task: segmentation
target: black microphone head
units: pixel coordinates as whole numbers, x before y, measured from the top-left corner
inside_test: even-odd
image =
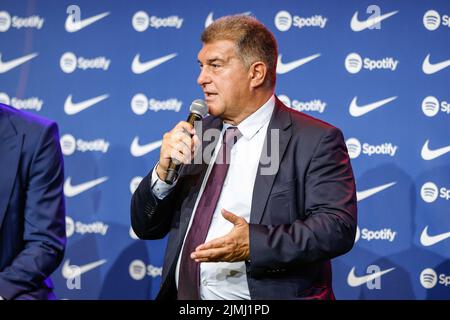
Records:
[[[191,104],[190,108],[190,112],[193,113],[197,114],[203,118],[208,112],[208,108],[205,102],[206,101],[204,101],[200,99],[195,99]]]

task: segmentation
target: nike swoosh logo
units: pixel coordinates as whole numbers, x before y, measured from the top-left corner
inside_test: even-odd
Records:
[[[132,67],[131,65],[132,71],[136,74],[141,74],[148,71],[173,58],[178,55],[176,54],[178,53],[174,53],[162,57],[145,62],[140,62],[140,54],[137,54],[134,58],[132,62]]]
[[[105,263],[106,263],[107,259],[102,259],[94,262],[83,265],[82,266],[70,265],[70,259],[66,260],[62,268],[62,276],[66,279],[73,279],[73,278],[81,276],[81,275],[98,267]]]
[[[206,28],[214,22],[213,16],[213,12],[210,12],[207,17],[205,21],[205,28]],[[251,13],[251,11],[246,11],[248,12],[245,12],[237,14],[235,15],[250,15]]]
[[[65,28],[67,32],[72,32],[70,33],[76,32],[90,25],[107,16],[111,13],[109,12],[106,12],[75,22],[73,20],[72,15],[68,15],[68,16],[65,22]]]
[[[368,189],[363,191],[357,192],[356,196],[358,202],[368,198],[396,184],[396,182],[392,182],[387,184]]]
[[[157,141],[142,145],[139,144],[139,137],[135,137],[132,142],[130,149],[131,154],[135,157],[139,157],[144,155],[160,147],[162,143],[162,140]]]
[[[66,100],[64,105],[64,109],[65,113],[69,115],[73,115],[78,113],[108,98],[109,95],[105,94],[105,95],[98,96],[81,102],[75,103],[72,102],[72,95],[69,95]]]
[[[213,17],[213,12],[210,12],[207,17],[205,21],[205,28],[206,28],[214,22]]]
[[[102,183],[108,179],[108,177],[104,177],[89,181],[81,184],[75,185],[76,186],[71,185],[71,177],[68,177],[65,182],[64,185],[64,193],[66,197],[73,197],[90,189]]]
[[[278,57],[277,66],[276,72],[279,74],[284,74],[289,72],[313,60],[319,57],[322,54],[316,54],[300,59],[284,64],[282,61],[282,55],[281,53]]]
[[[360,277],[355,275],[355,267],[353,267],[350,272],[347,278],[347,281],[348,285],[352,287],[356,287],[373,280],[382,276],[395,269],[396,268],[392,268],[362,276]]]
[[[352,30],[356,32],[362,31],[373,26],[386,19],[398,13],[398,11],[394,11],[389,13],[378,16],[373,17],[368,19],[364,21],[359,21],[358,18],[358,11],[356,11],[352,17],[350,25]]]
[[[440,234],[434,236],[430,236],[428,233],[428,226],[426,226],[423,231],[421,235],[420,241],[423,246],[431,246],[440,242],[448,238],[450,238],[450,231]]]
[[[445,147],[439,148],[434,150],[430,150],[429,147],[429,140],[427,140],[423,146],[421,151],[421,155],[424,160],[432,160],[441,156],[449,152],[450,152],[450,145]]]
[[[430,63],[429,58],[430,58],[430,54],[428,54],[425,58],[423,62],[422,68],[424,73],[427,74],[433,74],[446,68],[449,66],[450,66],[450,59],[437,63],[434,64]]]
[[[35,53],[29,54],[25,56],[11,60],[7,62],[3,62],[1,56],[1,52],[0,55],[0,73],[4,73],[28,61],[32,59],[38,55],[38,53]]]
[[[355,96],[351,102],[350,106],[349,107],[349,112],[351,116],[355,117],[359,117],[364,115],[388,103],[396,99],[398,97],[396,96],[377,101],[366,105],[360,106],[357,105],[357,97]]]

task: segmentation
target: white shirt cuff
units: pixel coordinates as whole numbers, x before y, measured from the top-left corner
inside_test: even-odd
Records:
[[[174,187],[176,184],[178,179],[171,185],[167,183],[160,179],[159,178],[156,172],[156,169],[157,165],[156,165],[153,170],[151,180],[151,186],[153,186],[152,190],[151,191],[157,198],[161,200],[167,196]]]

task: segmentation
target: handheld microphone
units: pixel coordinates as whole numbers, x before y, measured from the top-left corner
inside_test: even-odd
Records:
[[[187,122],[194,126],[194,122],[202,119],[208,112],[208,108],[205,102],[201,99],[197,99],[192,102],[190,108],[190,113],[187,119]],[[178,176],[178,172],[181,166],[181,164],[171,158],[167,171],[167,175],[165,181],[168,184],[172,185],[175,180],[176,180]]]

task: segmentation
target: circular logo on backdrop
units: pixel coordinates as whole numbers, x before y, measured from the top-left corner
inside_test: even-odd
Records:
[[[149,18],[148,14],[144,11],[139,11],[135,13],[132,19],[132,24],[135,30],[139,32],[142,32],[146,30],[149,26]]]
[[[148,101],[147,97],[143,94],[141,93],[137,93],[139,94],[134,95],[131,101],[131,107],[134,113],[138,115],[143,115],[148,109]]]
[[[11,18],[8,12],[4,11],[0,11],[0,32],[4,32],[6,31],[10,28],[11,24]]]
[[[441,22],[441,18],[438,12],[434,10],[430,10],[426,12],[423,17],[423,23],[426,29],[431,30],[429,31],[434,31],[439,28]]]
[[[75,230],[75,227],[73,219],[68,216],[67,215],[65,219],[66,229],[66,235],[68,238],[72,236]]]
[[[361,70],[362,66],[362,59],[360,55],[356,53],[351,53],[346,57],[345,62],[345,66],[348,72],[354,74],[358,73]]]
[[[75,152],[76,148],[76,142],[75,138],[72,135],[68,134],[64,134],[60,139],[60,143],[63,155],[71,155]]]
[[[63,72],[67,73],[71,73],[74,71],[75,71],[77,64],[77,58],[75,54],[71,52],[65,52],[61,57],[60,62],[60,66]]]
[[[144,262],[140,260],[136,260],[132,261],[129,267],[129,273],[132,279],[137,280],[141,280],[145,277],[146,273],[146,266]]]
[[[422,103],[422,110],[425,115],[429,117],[432,117],[436,115],[439,111],[439,102],[436,97],[431,96],[429,96],[425,98]]]
[[[0,103],[7,104],[5,105],[10,105],[10,100],[9,96],[5,93],[4,92],[0,92]]]
[[[427,268],[423,270],[420,275],[420,281],[423,287],[427,289],[430,289],[434,287],[437,283],[437,279],[438,277],[436,273],[433,269],[429,268]]]
[[[361,151],[361,144],[359,140],[355,138],[349,138],[346,142],[346,144],[348,151],[350,159],[354,159],[358,157],[360,155]]]
[[[286,106],[291,107],[291,102],[289,97],[285,95],[280,95],[278,96],[277,96],[280,101],[286,105]]]
[[[428,182],[424,184],[421,189],[421,196],[424,201],[428,203],[432,203],[433,202],[437,199],[438,195],[438,187],[432,182]]]
[[[278,30],[283,32],[289,30],[292,24],[292,17],[290,13],[286,11],[279,11],[276,15],[274,21],[275,25]]]

